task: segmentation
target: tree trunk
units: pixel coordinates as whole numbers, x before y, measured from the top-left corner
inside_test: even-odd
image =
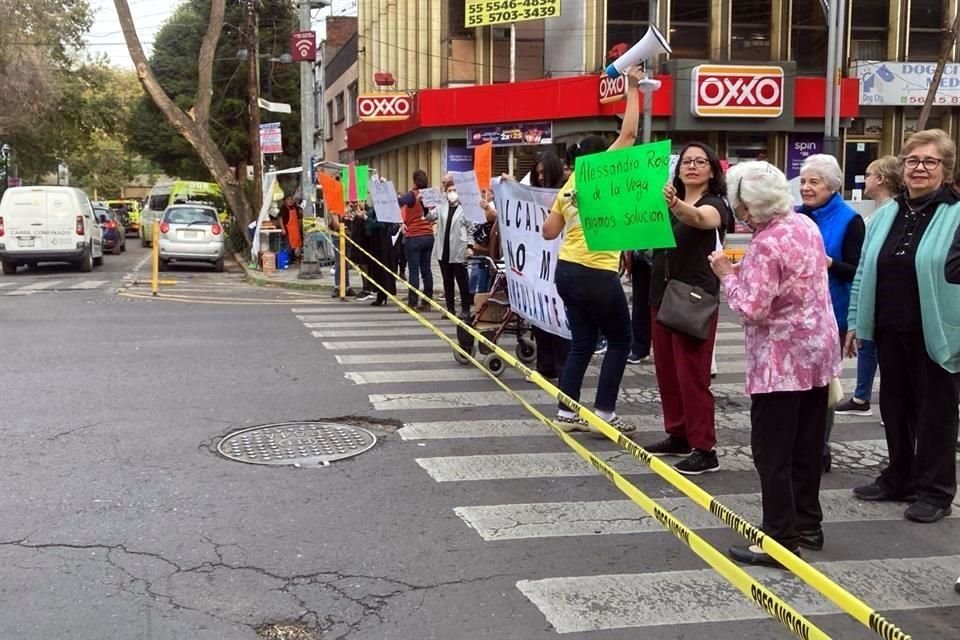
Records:
[[[212,0],[210,20],[201,48],[198,66],[199,78],[196,102],[192,111],[193,117],[187,114],[172,101],[158,82],[150,67],[138,38],[127,0],[114,0],[115,5],[131,59],[135,65],[138,77],[144,89],[170,124],[194,149],[221,189],[228,206],[233,213],[237,223],[245,231],[247,225],[256,218],[254,209],[246,198],[240,183],[230,168],[217,144],[211,137],[208,124],[209,107],[212,93],[211,86],[213,52],[223,26],[225,0]],[[247,234],[243,233],[244,242],[248,242]]]

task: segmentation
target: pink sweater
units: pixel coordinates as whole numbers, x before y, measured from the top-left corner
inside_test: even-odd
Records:
[[[828,385],[832,377],[839,376],[841,370],[838,328],[832,308],[828,284],[826,256],[822,239],[816,225],[809,218],[791,212],[786,217],[776,218],[756,231],[738,268],[722,279],[729,307],[740,316],[744,324],[747,369],[746,392],[750,394],[805,390]]]

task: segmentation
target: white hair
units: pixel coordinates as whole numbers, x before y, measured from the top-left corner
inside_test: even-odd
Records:
[[[741,204],[745,205],[749,211],[751,219],[759,223],[764,223],[774,218],[788,215],[793,209],[793,200],[791,196],[788,182],[782,172],[774,166],[764,161],[750,161],[731,166],[726,175],[728,194],[732,206],[735,210]]]
[[[805,159],[801,166],[800,172],[801,176],[806,173],[810,173],[823,179],[824,182],[830,191],[835,192],[839,191],[842,185],[843,179],[843,175],[838,162],[835,157],[825,154],[812,154]]]

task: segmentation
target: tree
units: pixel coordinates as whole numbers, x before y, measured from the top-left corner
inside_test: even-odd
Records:
[[[207,28],[201,42],[198,55],[196,92],[192,106],[186,109],[177,104],[164,89],[148,62],[138,38],[127,0],[114,0],[126,43],[140,82],[164,117],[173,127],[193,148],[219,185],[229,206],[243,228],[254,219],[253,209],[245,196],[238,180],[211,134],[210,125],[210,108],[213,91],[213,65],[218,42],[224,25],[225,0],[211,0],[210,10]]]

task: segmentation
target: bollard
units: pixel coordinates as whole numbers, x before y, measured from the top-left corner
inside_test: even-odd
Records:
[[[338,229],[339,247],[339,281],[338,285],[339,291],[339,296],[342,301],[346,296],[346,270],[347,268],[345,255],[346,245],[344,222],[341,218]]]
[[[153,223],[152,262],[152,273],[151,288],[153,296],[157,296],[159,288],[159,228],[160,224],[159,219],[154,219]]]

